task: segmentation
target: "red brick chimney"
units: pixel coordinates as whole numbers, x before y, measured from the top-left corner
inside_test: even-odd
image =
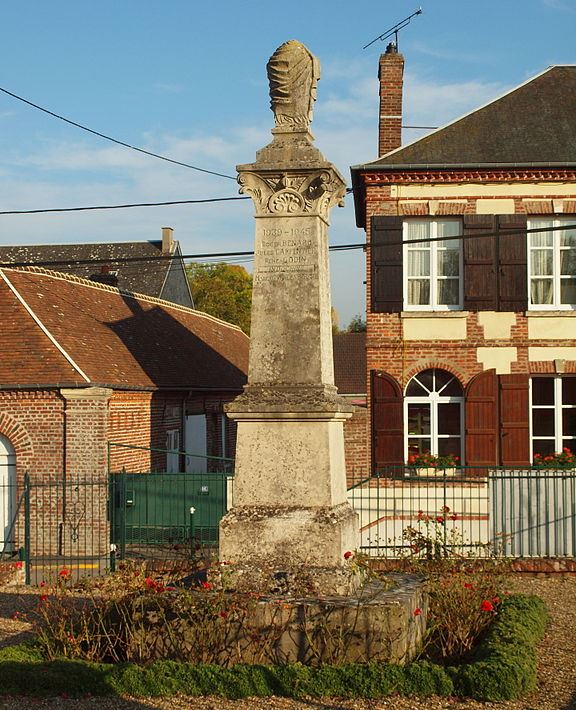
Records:
[[[387,47],[385,53],[380,56],[379,69],[380,93],[379,136],[378,155],[381,156],[401,146],[402,103],[404,60],[403,55],[398,53],[396,45],[391,42]]]

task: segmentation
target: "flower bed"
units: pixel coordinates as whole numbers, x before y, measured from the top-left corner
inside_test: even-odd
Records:
[[[91,695],[169,696],[180,693],[190,696],[215,695],[231,698],[256,696],[377,698],[394,694],[458,696],[492,701],[518,698],[534,689],[536,681],[537,644],[543,635],[547,617],[545,606],[538,597],[517,595],[508,597],[502,604],[497,617],[471,662],[453,667],[446,667],[426,661],[420,661],[404,666],[372,663],[351,665],[308,667],[298,664],[280,666],[238,665],[228,668],[215,665],[179,663],[172,661],[157,661],[145,666],[130,664],[107,664],[65,659],[45,661],[38,647],[22,646],[0,649],[0,693],[43,696],[66,695],[74,696]]]

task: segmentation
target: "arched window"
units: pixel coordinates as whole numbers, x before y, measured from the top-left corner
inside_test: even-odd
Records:
[[[405,433],[405,454],[407,459],[409,455],[429,452],[435,455],[444,456],[451,454],[463,460],[463,428],[464,398],[461,384],[455,376],[445,370],[437,369],[429,369],[419,373],[411,379],[406,388],[404,401]]]
[[[13,446],[6,437],[0,434],[0,548],[10,552],[13,548],[13,543],[15,531],[13,524],[13,519],[16,509],[16,495],[15,454]]]

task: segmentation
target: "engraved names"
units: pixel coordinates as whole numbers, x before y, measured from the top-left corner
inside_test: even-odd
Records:
[[[312,237],[313,230],[310,226],[300,228],[261,228],[257,239],[255,281],[260,283],[271,278],[310,278],[317,270],[317,256]]]

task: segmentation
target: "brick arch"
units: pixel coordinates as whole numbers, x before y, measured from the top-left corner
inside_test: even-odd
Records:
[[[4,412],[0,412],[0,433],[8,439],[14,449],[16,457],[17,472],[30,468],[32,462],[33,452],[33,448],[32,441],[25,427],[12,416]]]
[[[414,366],[404,374],[402,384],[403,393],[407,385],[416,374],[428,369],[441,369],[446,371],[455,376],[458,379],[463,391],[468,379],[463,372],[452,365],[452,364],[437,360],[433,360],[429,361],[423,361]]]

